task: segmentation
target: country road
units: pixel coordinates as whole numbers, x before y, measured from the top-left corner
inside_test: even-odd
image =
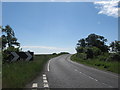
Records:
[[[107,72],[103,71],[90,67],[86,66],[82,64],[79,64],[70,60],[70,54],[65,54],[67,55],[62,55],[51,59],[47,64],[44,70],[42,75],[40,75],[30,83],[27,85],[25,86],[29,88],[31,87],[36,88],[42,88],[46,87],[51,88],[118,88],[118,77],[117,75],[110,72]]]

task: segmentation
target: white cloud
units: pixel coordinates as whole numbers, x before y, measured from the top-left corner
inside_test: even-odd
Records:
[[[62,48],[53,47],[45,46],[22,46],[22,48],[34,48],[39,49],[43,49],[56,50],[65,50]]]
[[[118,13],[119,11],[117,10],[120,10],[120,8],[118,6],[118,1],[98,1],[93,3],[98,6],[95,7],[98,9],[99,9],[101,10],[97,13],[100,14],[104,14],[108,16],[116,17],[116,18],[120,16]]]
[[[74,47],[72,48],[61,48],[57,47],[43,46],[22,46],[23,51],[29,51],[27,50],[34,51],[32,52],[39,54],[37,53],[42,54],[46,54],[57,53],[64,52],[75,53],[75,51]]]

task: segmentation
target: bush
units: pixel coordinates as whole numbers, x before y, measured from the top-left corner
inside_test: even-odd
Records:
[[[97,56],[101,54],[101,50],[100,49],[96,47],[94,47],[90,48],[92,49],[94,56]]]
[[[87,55],[84,53],[78,53],[76,54],[77,58],[78,58],[85,59],[83,60],[87,59]]]
[[[118,53],[114,53],[110,54],[110,55],[107,59],[107,61],[120,61],[120,54]]]
[[[51,54],[54,55],[58,55],[55,53]]]
[[[76,49],[77,53],[83,53],[84,51],[84,47],[77,47]]]

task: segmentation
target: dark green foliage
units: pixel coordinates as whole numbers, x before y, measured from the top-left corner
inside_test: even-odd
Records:
[[[2,35],[2,49],[4,49],[8,44],[8,47],[12,47],[13,45],[20,46],[20,44],[21,43],[17,42],[17,37],[16,39],[15,34],[12,28],[8,25],[7,26],[6,25],[4,29],[2,26],[1,30],[2,28],[2,32],[6,33]]]
[[[76,49],[77,53],[83,53],[84,51],[84,47],[77,47]]]
[[[120,73],[119,70],[120,72],[120,61],[119,63],[120,59],[120,41],[115,41],[110,44],[110,46],[108,46],[105,44],[107,41],[107,39],[106,39],[102,36],[94,34],[90,34],[89,36],[88,34],[88,37],[84,39],[81,39],[78,41],[76,49],[77,53],[72,56],[71,58],[73,61],[80,62],[80,63],[95,67],[97,67],[97,68],[106,70],[118,73]],[[111,49],[110,48],[112,49],[113,53],[112,53],[107,52]]]
[[[3,62],[3,63],[7,61],[7,57],[8,59],[10,55],[10,52],[19,52],[20,48],[19,50],[20,46],[20,44],[21,43],[17,42],[17,37],[16,39],[15,34],[12,28],[8,25],[6,26],[4,27],[6,28],[0,27],[1,28],[3,33],[2,34],[4,35],[1,36],[2,42],[2,52],[3,60],[2,58]],[[17,46],[17,48],[14,47]]]
[[[89,50],[88,47],[90,48],[93,47],[95,47],[101,50],[100,52],[108,52],[109,48],[106,44],[105,46],[105,42],[107,42],[107,39],[106,39],[102,36],[94,34],[90,34],[89,36],[88,34],[88,37],[84,39],[80,39],[77,44],[77,48],[76,49],[77,53],[84,53],[82,52],[87,51],[88,54],[90,52],[92,53],[91,49]],[[85,48],[87,47],[87,48],[85,51],[84,48]],[[90,55],[88,55],[88,56],[89,56]],[[92,57],[92,56],[91,55],[91,57]],[[88,49],[88,50],[87,50],[87,49]]]
[[[70,53],[67,52],[61,52],[57,55],[68,54]]]
[[[92,49],[88,48],[87,48],[86,52],[87,56],[87,60],[89,58],[93,58],[93,53]]]
[[[84,40],[83,38],[79,40],[77,44],[78,46],[85,47],[86,45],[86,43],[85,38]]]
[[[115,42],[111,42],[109,47],[111,48],[113,52],[120,52],[120,41],[113,41]]]
[[[54,55],[58,55],[55,53],[51,54]]]
[[[114,53],[110,54],[110,55],[107,59],[107,61],[120,61],[120,53]]]
[[[78,58],[82,58],[80,59],[86,60],[87,58],[87,57],[86,53],[77,53],[76,56]]]
[[[116,61],[111,60],[113,61],[106,61],[106,60],[109,55],[110,54],[105,53],[105,54],[100,55],[91,59],[90,58],[85,60],[84,59],[77,56],[78,55],[80,54],[75,54],[71,56],[71,60],[84,64],[90,66],[100,69],[109,71],[113,72],[118,73],[120,74],[119,70],[120,72],[120,65],[119,67],[120,63],[120,62]],[[101,59],[104,58],[105,58],[105,60]]]

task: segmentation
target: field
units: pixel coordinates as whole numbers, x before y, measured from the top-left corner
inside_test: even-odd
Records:
[[[34,79],[34,77],[36,77],[42,70],[44,66],[49,59],[54,57],[58,55],[35,55],[34,58],[34,60],[29,62],[21,61],[13,63],[7,63],[3,64],[2,71],[3,69],[2,74],[3,72],[2,76],[3,75],[2,80],[3,86],[1,87],[6,88],[23,88],[26,84],[27,83]]]
[[[76,62],[90,66],[103,70],[109,71],[120,74],[120,66],[119,68],[120,62],[116,61],[105,61],[99,59],[102,59],[100,58],[104,56],[101,56],[91,59],[85,60],[81,58],[76,57],[76,54],[74,54],[73,56],[72,54],[71,60],[75,61]]]

